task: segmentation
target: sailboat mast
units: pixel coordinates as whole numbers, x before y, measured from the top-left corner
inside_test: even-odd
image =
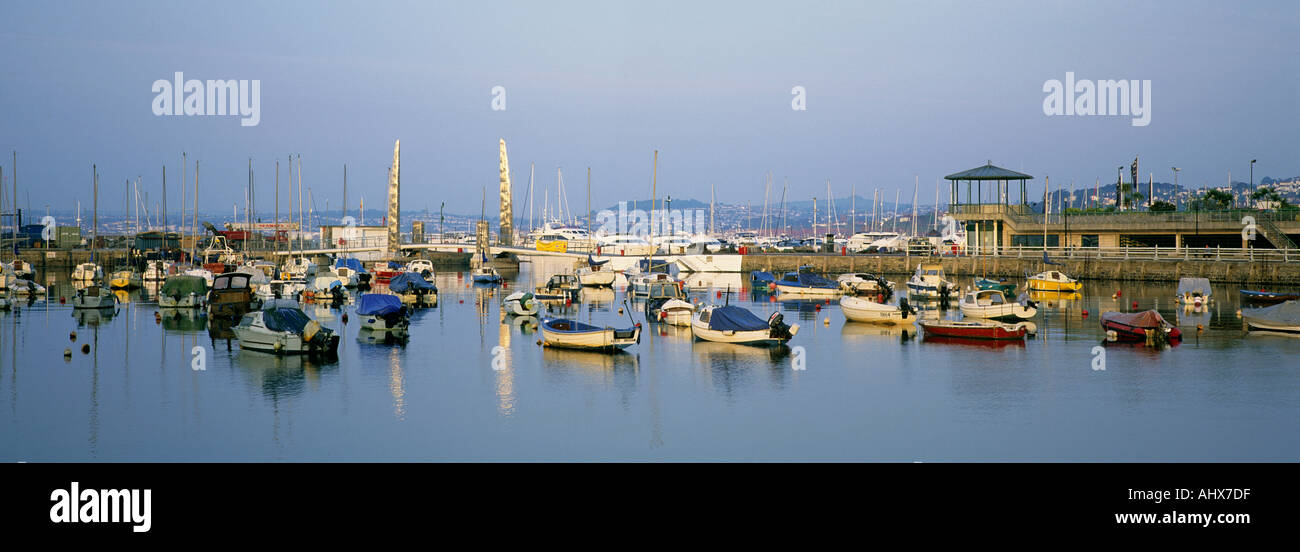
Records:
[[[658,151],[654,149],[654,155],[652,169],[652,207],[650,212],[651,218],[650,237],[653,239],[655,232],[655,225],[653,221],[653,215],[655,211],[657,199],[657,157]]]
[[[97,220],[98,177],[97,169],[97,165],[92,165],[93,185],[92,237],[91,244],[91,263],[95,262],[95,257],[98,225]]]

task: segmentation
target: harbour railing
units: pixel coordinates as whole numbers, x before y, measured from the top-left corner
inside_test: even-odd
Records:
[[[993,248],[970,245],[964,253],[973,256],[1011,258],[1042,259],[1045,251],[1050,260],[1082,260],[1086,259],[1107,260],[1199,261],[1218,262],[1300,262],[1300,250],[1286,249],[1208,247],[1143,247],[1129,246],[1107,247],[1054,247],[1032,246],[1005,246]]]

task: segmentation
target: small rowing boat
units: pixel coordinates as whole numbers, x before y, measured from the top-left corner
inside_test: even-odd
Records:
[[[569,319],[546,319],[541,322],[544,346],[549,347],[611,352],[617,351],[640,342],[641,326],[638,324],[628,328],[598,327]]]
[[[1269,304],[1275,303],[1279,303],[1292,300],[1300,299],[1300,294],[1279,292],[1240,290],[1239,292],[1242,300],[1246,302]]]
[[[936,320],[932,321],[921,321],[917,323],[925,332],[927,336],[951,338],[996,340],[1023,339],[1030,333],[1031,326],[1027,323],[1022,322],[1013,324],[1008,324],[985,320],[967,321]]]

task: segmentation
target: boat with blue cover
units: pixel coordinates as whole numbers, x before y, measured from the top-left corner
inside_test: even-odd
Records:
[[[398,296],[403,303],[419,305],[436,305],[438,289],[435,285],[425,280],[421,275],[411,272],[403,272],[392,277],[389,281],[388,286],[389,290]]]
[[[361,327],[366,329],[387,331],[405,329],[409,326],[408,311],[398,296],[386,294],[368,293],[360,296],[357,303],[356,313],[361,319]]]
[[[301,310],[296,302],[282,299],[269,301],[261,310],[247,313],[233,330],[242,349],[285,355],[290,354],[302,354],[332,356],[337,354],[339,336],[331,330],[323,327]]]
[[[799,329],[799,325],[785,325],[781,312],[773,312],[765,321],[743,307],[735,306],[706,306],[700,308],[693,317],[691,324],[692,333],[695,339],[714,342],[764,346],[775,346],[783,344],[792,339]]]
[[[839,283],[828,279],[812,272],[810,267],[802,266],[796,272],[786,272],[781,279],[775,282],[777,290],[783,294],[830,296],[838,295],[842,292]]]

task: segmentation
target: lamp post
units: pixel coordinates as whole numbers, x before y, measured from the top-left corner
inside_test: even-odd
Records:
[[[1116,206],[1118,212],[1123,210],[1122,199],[1122,173],[1124,166],[1122,165],[1117,168]]]
[[[1175,179],[1175,187],[1173,192],[1176,200],[1176,211],[1179,196],[1178,179],[1178,174],[1181,169],[1177,167],[1170,167],[1174,171]]]
[[[1253,167],[1257,160],[1253,158],[1250,162],[1250,187],[1252,191],[1252,194],[1257,191],[1255,188],[1253,181]]]

